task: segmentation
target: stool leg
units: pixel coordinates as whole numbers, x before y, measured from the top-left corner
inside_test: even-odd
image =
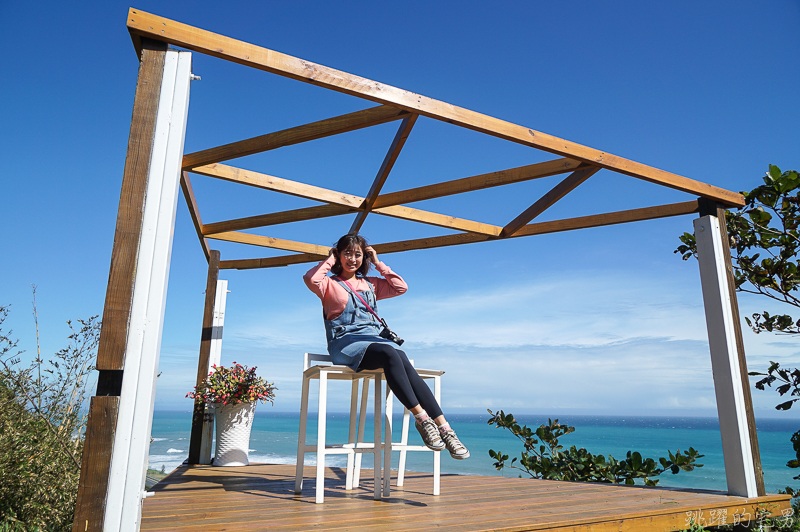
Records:
[[[391,460],[392,454],[392,428],[393,400],[394,396],[389,387],[387,381],[386,386],[385,426],[384,433],[384,444],[383,453],[384,451],[383,494],[384,497],[390,497]],[[382,379],[386,377],[383,375]]]
[[[364,436],[366,416],[367,405],[369,389],[369,378],[363,378],[362,381],[361,401],[359,415],[358,431],[356,443],[356,449],[364,440]],[[362,453],[358,452],[355,457],[355,467],[353,483],[353,488],[358,488],[360,481],[360,476],[362,460]]]
[[[319,377],[320,384],[319,389],[318,423],[317,440],[317,450],[316,455],[317,459],[316,474],[316,495],[315,502],[319,504],[324,502],[324,483],[325,461],[326,423],[327,385],[327,371],[321,371]]]
[[[356,446],[356,427],[358,384],[358,380],[354,379],[351,384],[351,400],[349,422],[348,444],[353,446],[353,450],[347,456],[346,483],[346,490],[351,490],[353,487],[353,482],[354,462]]]
[[[381,393],[382,384],[380,376],[375,376],[375,388],[374,392],[375,396],[374,407],[374,443],[373,447],[374,461],[374,500],[381,500],[381,415],[382,391]]]
[[[440,474],[441,452],[433,452],[434,458],[433,462],[434,470],[434,478],[433,495],[440,495]],[[440,376],[434,376],[434,396],[438,404],[441,405],[441,380]]]
[[[294,492],[301,495],[302,489],[305,448],[306,443],[307,421],[309,390],[309,379],[304,376],[302,386],[300,420],[298,442],[296,469],[295,487]]]
[[[401,446],[399,461],[397,483],[397,487],[402,487],[404,483],[404,472],[406,463],[407,451],[405,447],[408,443],[409,428],[410,422],[410,411],[404,407],[402,431],[401,434]]]

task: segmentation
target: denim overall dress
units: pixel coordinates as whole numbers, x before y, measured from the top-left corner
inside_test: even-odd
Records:
[[[328,351],[334,364],[347,366],[356,371],[369,345],[375,343],[385,343],[392,344],[392,342],[379,336],[383,326],[374,315],[368,311],[344,282],[337,281],[350,294],[344,311],[337,317],[331,320],[324,319]],[[370,290],[358,292],[361,296],[377,314],[376,298],[370,282]]]

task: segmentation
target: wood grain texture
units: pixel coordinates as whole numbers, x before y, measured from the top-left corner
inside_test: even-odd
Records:
[[[354,212],[352,208],[336,205],[320,205],[311,207],[254,216],[212,223],[203,225],[203,235],[210,235],[220,233],[289,223],[301,221],[336,216]]]
[[[608,213],[525,225],[510,238],[513,238],[626,223],[690,214],[698,212],[698,201],[691,201]],[[380,244],[373,245],[377,253],[389,253],[475,243],[493,239],[487,235],[464,233]],[[320,255],[302,254],[267,258],[223,261],[220,266],[224,269],[248,269],[276,267],[319,261]]]
[[[674,531],[687,529],[688,515],[702,516],[705,525],[712,526],[711,515],[720,516],[725,512],[728,522],[733,522],[734,516],[755,515],[757,506],[770,508],[776,516],[789,507],[789,495],[775,495],[746,499],[716,491],[566,482],[490,476],[441,475],[441,495],[433,496],[431,474],[408,472],[403,488],[393,488],[391,497],[376,502],[371,498],[372,471],[363,471],[361,485],[350,492],[345,490],[344,471],[340,468],[327,468],[325,476],[325,504],[314,504],[315,479],[305,480],[301,495],[293,494],[294,466],[257,464],[245,467],[220,469],[207,466],[181,467],[152,489],[157,495],[144,501],[142,530],[251,530],[304,531],[418,531],[441,530],[458,532],[509,531],[607,532],[612,531]],[[305,474],[313,477],[313,468],[309,466]]]
[[[220,164],[214,164],[196,168],[192,172],[212,177],[336,205],[355,211],[363,208],[365,198],[269,175]],[[495,236],[499,233],[499,227],[402,206],[390,206],[374,209],[375,213],[408,220]],[[241,233],[211,233],[205,230],[205,235],[210,238],[270,247],[278,247],[258,238],[252,238]],[[300,214],[304,217],[310,214],[328,214],[327,210],[318,207],[303,210]],[[279,248],[307,253],[317,253],[309,248]]]
[[[514,236],[519,237],[543,234],[626,223],[697,213],[698,208],[697,201],[690,201],[650,207],[579,217],[569,219],[529,224],[520,229]]]
[[[729,235],[727,231],[725,208],[717,203],[700,198],[699,202],[701,209],[701,216],[707,213],[717,217],[719,221],[728,288],[731,300],[732,318],[735,334],[740,371],[740,376],[744,393],[744,399],[749,435],[753,456],[753,464],[755,473],[757,493],[762,496],[766,493],[756,425],[755,421],[744,345],[734,272],[733,270]]]
[[[503,228],[500,237],[505,238],[512,236],[524,226],[542,213],[597,172],[600,168],[594,167],[582,168],[575,171],[549,191],[532,205]]]
[[[240,64],[383,104],[442,121],[611,170],[682,191],[719,201],[727,205],[743,206],[744,198],[739,194],[569,141],[496,118],[305,60],[131,8],[128,15],[128,28],[130,32]]]
[[[403,206],[391,206],[387,207],[372,209],[374,213],[401,219],[418,222],[441,227],[492,236],[499,236],[503,228],[493,225],[459,218]]]
[[[264,236],[238,232],[228,232],[209,235],[209,238],[245,244],[305,253],[315,254],[322,258],[326,257],[330,249],[330,246],[322,246]]]
[[[204,382],[207,376],[210,356],[217,283],[219,275],[220,251],[211,249],[208,267],[207,282],[205,294],[205,302],[201,335],[201,339],[196,376],[196,387]],[[200,399],[195,399],[193,410],[188,459],[188,464],[199,464],[200,458],[202,437],[206,408],[206,404]]]
[[[208,241],[204,236],[204,228],[195,197],[193,191],[188,173],[183,170],[181,177],[181,188],[196,232],[207,262],[210,260],[210,249]]]
[[[317,254],[303,253],[301,254],[263,258],[226,260],[220,262],[220,269],[238,269],[240,270],[288,266],[292,264],[300,264],[312,262],[319,262],[325,258]]]
[[[192,172],[207,176],[287,194],[332,204],[358,209],[363,202],[364,198],[282,178],[221,164],[212,164],[192,169]]]
[[[407,112],[388,106],[379,106],[264,135],[185,155],[182,164],[184,169],[190,170],[197,166],[201,166],[276,149],[282,147],[318,139],[396,120],[410,116]]]
[[[468,177],[391,193],[380,195],[372,207],[376,208],[397,205],[447,196],[509,184],[521,182],[569,172],[578,168],[581,162],[563,158],[550,161]]]
[[[96,366],[98,370],[123,370],[127,337],[145,199],[164,65],[166,44],[144,39],[133,109],[112,253]]]
[[[103,525],[111,459],[119,405],[119,396],[94,396],[90,401],[76,505],[73,523],[73,532],[95,531],[99,532],[103,530]]]
[[[380,168],[361,207],[362,210],[358,213],[348,233],[358,233],[372,208],[402,149],[417,119],[417,115],[412,115],[403,120],[384,159]]]

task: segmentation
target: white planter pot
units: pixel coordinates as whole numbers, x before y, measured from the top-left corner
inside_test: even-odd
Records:
[[[244,466],[248,465],[249,442],[256,402],[231,405],[213,404],[214,410],[216,431],[215,456],[212,462],[212,466]]]

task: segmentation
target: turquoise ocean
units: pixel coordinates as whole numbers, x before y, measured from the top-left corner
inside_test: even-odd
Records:
[[[698,461],[705,467],[673,475],[668,472],[658,477],[660,486],[726,490],[726,485],[719,428],[717,418],[677,417],[594,416],[564,415],[559,417],[560,422],[576,427],[576,431],[562,438],[561,443],[567,448],[572,445],[585,448],[592,453],[624,458],[628,450],[640,451],[644,457],[658,458],[678,449],[684,450],[691,446],[706,456]],[[513,457],[519,455],[523,447],[510,432],[487,424],[487,414],[448,414],[448,420],[471,451],[471,458],[461,461],[453,460],[445,452],[441,464],[442,473],[495,476],[518,476],[520,472],[510,469],[496,471],[487,451],[491,448]],[[250,443],[250,461],[258,463],[295,464],[299,421],[299,414],[270,411],[268,405],[258,405]],[[766,488],[771,494],[788,486],[798,487],[800,482],[791,479],[800,472],[786,467],[787,461],[794,458],[790,437],[800,426],[798,419],[758,419],[757,428]],[[192,412],[156,411],[153,420],[149,468],[170,472],[187,458]],[[346,441],[348,427],[348,413],[328,413],[328,444]],[[407,470],[432,472],[431,453],[408,453]],[[547,422],[547,416],[521,415],[515,416],[518,422],[534,428]],[[316,418],[310,413],[308,442],[314,442],[316,435]],[[346,460],[343,456],[327,457],[327,466],[343,466]],[[395,441],[399,441],[401,416],[394,417]],[[371,442],[371,420],[368,416],[364,439]],[[412,427],[409,442],[420,442],[419,436]],[[305,458],[306,465],[315,463],[313,453]],[[397,452],[392,467],[397,468]]]

